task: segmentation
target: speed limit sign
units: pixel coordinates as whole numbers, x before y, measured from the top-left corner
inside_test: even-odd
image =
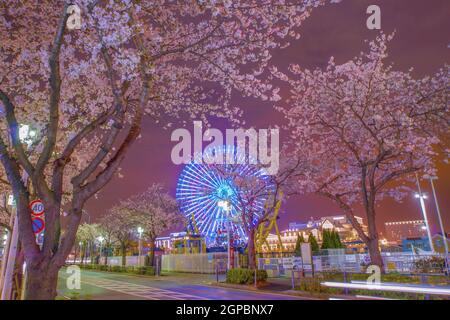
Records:
[[[31,211],[31,214],[34,216],[41,216],[44,212],[44,205],[42,201],[38,199],[31,202],[29,206]]]

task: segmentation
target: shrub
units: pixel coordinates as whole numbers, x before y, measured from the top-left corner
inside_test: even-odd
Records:
[[[140,266],[142,267],[137,267],[134,269],[134,273],[141,275],[144,275],[146,271],[146,267],[144,267]]]
[[[149,266],[147,267],[146,268],[145,274],[148,275],[154,276],[155,275],[155,271],[154,267]]]
[[[129,273],[135,273],[135,267],[133,266],[125,266],[124,268],[124,272]]]
[[[226,280],[227,283],[240,284],[253,284],[254,282],[254,269],[236,268],[234,269],[228,270]],[[266,281],[267,277],[267,272],[264,270],[257,270],[256,274],[257,282],[262,282]]]
[[[445,270],[445,261],[443,257],[438,257],[434,256],[430,258],[425,258],[417,260],[414,264],[414,271],[420,273],[443,273]]]
[[[102,271],[107,272],[122,272],[141,275],[147,275],[154,276],[155,274],[155,268],[151,266],[143,266],[139,267],[133,266],[107,265],[93,265],[87,264],[85,265],[80,265],[78,266],[82,269],[90,269]],[[264,276],[258,274],[258,277],[264,278]]]
[[[108,265],[98,265],[97,268],[98,266],[98,270],[103,271],[109,271]]]
[[[149,266],[142,266],[138,267],[133,267],[133,270],[130,272],[132,273],[140,275],[155,275],[155,271],[153,267]]]
[[[322,286],[319,284],[324,281],[338,282],[363,281],[367,281],[368,274],[362,273],[348,273],[346,277],[341,272],[328,272],[324,273],[316,274],[314,278],[302,278],[296,285],[296,290],[305,291],[311,293],[340,294],[344,294],[346,290],[342,289]],[[421,300],[425,298],[425,295],[421,294],[372,290],[356,289],[349,289],[347,293],[354,295],[376,296],[394,299],[412,299]],[[387,274],[381,274],[381,282],[403,283],[414,284],[420,284],[422,280],[420,276],[413,276],[396,273],[391,273]],[[447,284],[447,280],[445,276],[433,276],[428,279],[429,282],[434,284],[445,285]],[[440,296],[431,296],[430,299],[440,299]]]
[[[119,265],[113,265],[112,267],[111,265],[110,271],[113,272],[123,272],[123,267]]]

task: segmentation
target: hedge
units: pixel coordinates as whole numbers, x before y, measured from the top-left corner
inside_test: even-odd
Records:
[[[239,268],[234,268],[236,269],[231,269],[227,271],[227,275],[226,280],[227,283],[238,284],[253,284],[254,282],[254,276],[255,270],[253,269]],[[265,282],[268,276],[266,270],[257,270],[256,273],[257,282]]]
[[[369,274],[353,273],[348,273],[344,279],[344,273],[336,272],[334,272],[317,274],[314,278],[304,278],[296,285],[295,290],[304,291],[311,293],[340,294],[345,294],[345,289],[333,288],[322,286],[321,283],[325,281],[337,282],[366,281]],[[409,299],[420,300],[425,299],[425,295],[423,294],[399,292],[392,292],[379,290],[350,289],[347,293],[355,295],[375,296],[394,299]],[[392,283],[423,284],[420,276],[414,275],[406,275],[395,273],[390,273],[386,274],[381,274],[381,282]],[[443,286],[447,285],[448,281],[446,276],[430,276],[427,278],[428,284],[433,285]],[[435,295],[430,295],[429,299],[442,299],[442,297]]]
[[[150,266],[144,266],[140,267],[132,266],[123,266],[115,265],[111,266],[109,265],[87,264],[82,264],[78,266],[82,269],[93,270],[95,270],[109,272],[120,272],[132,274],[145,275],[151,275],[151,276],[155,275],[155,271],[154,267]]]

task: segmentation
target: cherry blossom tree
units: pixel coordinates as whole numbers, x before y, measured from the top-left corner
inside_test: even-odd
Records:
[[[102,218],[100,224],[101,228],[108,234],[111,235],[109,239],[110,243],[118,243],[122,257],[122,266],[126,266],[126,254],[133,242],[133,240],[136,236],[136,231],[140,221],[136,215],[128,210],[127,203],[122,201],[120,204],[112,208],[107,215]]]
[[[97,237],[101,235],[100,230],[100,224],[94,224],[82,223],[78,228],[76,235],[76,239],[80,248],[81,263],[83,263],[87,253],[89,253],[90,258],[92,262],[94,254],[94,247]]]
[[[101,257],[103,253],[104,257],[104,265],[108,265],[108,257],[110,250],[112,250],[117,241],[114,236],[114,230],[116,229],[112,228],[112,227],[110,223],[105,223],[107,224],[99,224],[99,234],[103,239],[104,243],[103,248],[103,252],[99,252]]]
[[[284,47],[299,36],[300,26],[315,7],[324,4],[326,0],[216,1],[209,0],[176,2],[166,0],[146,1],[57,0],[44,2],[35,0],[25,1],[12,0],[0,3],[0,31],[2,38],[0,65],[0,158],[17,203],[19,234],[27,264],[26,299],[50,299],[55,297],[58,272],[72,248],[84,204],[105,186],[118,171],[127,152],[140,133],[143,115],[169,128],[174,120],[192,118],[207,120],[210,115],[235,121],[241,116],[241,109],[230,104],[231,92],[238,91],[243,95],[271,99],[272,86],[264,81],[264,72],[270,64],[273,49]],[[45,204],[46,231],[42,250],[36,245],[27,204],[34,198],[40,198]],[[67,29],[69,3],[77,5],[81,11],[81,29]],[[24,147],[19,136],[20,123],[30,125],[37,133],[30,147]],[[69,221],[64,232],[60,231],[60,213],[63,202],[67,208]],[[25,171],[31,183],[27,184],[20,177]]]
[[[415,79],[411,72],[395,71],[392,66],[386,63],[388,43],[393,37],[380,34],[375,41],[370,42],[370,52],[338,66],[332,58],[325,70],[305,70],[296,65],[291,66],[289,76],[274,69],[276,77],[289,83],[292,94],[286,105],[279,108],[286,116],[291,134],[292,156],[306,161],[310,164],[302,168],[295,183],[299,191],[316,193],[334,201],[345,213],[368,248],[372,263],[383,267],[376,226],[377,206],[381,200],[388,197],[400,200],[410,193],[409,187],[415,173],[434,173],[436,155],[449,131],[449,111],[448,96],[449,82],[447,66],[432,76]],[[355,207],[361,204],[367,217],[368,229],[367,235],[355,218]]]
[[[179,212],[178,205],[175,199],[166,192],[162,185],[158,184],[152,184],[147,190],[142,193],[132,197],[123,203],[123,210],[134,217],[139,221],[139,225],[143,230],[143,238],[150,242],[150,247],[149,260],[152,267],[154,264],[154,254],[156,238],[169,229],[178,225],[182,225],[184,221],[184,216]]]

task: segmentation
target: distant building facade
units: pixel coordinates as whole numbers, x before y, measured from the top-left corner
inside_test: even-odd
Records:
[[[364,245],[360,240],[357,232],[353,227],[351,223],[345,215],[337,215],[335,216],[328,216],[317,219],[312,218],[306,223],[295,222],[289,223],[288,229],[281,231],[280,234],[281,242],[283,247],[281,251],[286,252],[293,252],[295,249],[297,237],[302,235],[306,242],[307,241],[311,233],[321,245],[322,239],[322,232],[326,229],[337,231],[342,243],[346,245],[347,248],[356,248],[358,251],[363,249]],[[267,240],[268,246],[264,244],[262,248],[264,252],[269,252],[280,251],[280,242],[277,234],[269,234]],[[357,216],[356,219],[361,226],[364,232],[367,232],[367,226],[363,224],[363,219]]]
[[[155,246],[160,249],[164,251],[166,253],[170,252],[170,251],[172,248],[172,240],[170,236],[165,236],[167,237],[160,237],[156,238],[155,242]]]
[[[155,243],[156,248],[162,252],[166,254],[173,253],[197,253],[204,252],[206,248],[204,244],[203,238],[198,235],[192,235],[185,231],[179,232],[172,232],[169,236],[161,237],[156,238]]]
[[[427,233],[425,223],[423,220],[411,220],[407,221],[399,221],[387,222],[385,223],[386,235],[387,240],[393,242],[398,243],[402,243],[403,240],[409,238],[420,238],[427,237]]]
[[[448,242],[447,243],[448,252],[450,252],[450,236],[447,232],[446,237],[443,237],[441,233],[436,233],[432,238],[434,248],[436,252],[440,253],[444,253],[445,251],[445,245],[444,241]]]
[[[402,251],[405,252],[417,252],[418,250],[422,250],[427,252],[431,251],[430,245],[429,241],[427,237],[411,237],[409,238],[403,238],[402,243]]]

